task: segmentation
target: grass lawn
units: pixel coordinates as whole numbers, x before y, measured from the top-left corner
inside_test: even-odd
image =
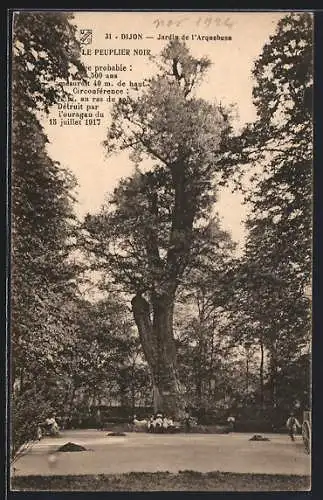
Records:
[[[308,491],[310,487],[310,478],[306,476],[259,474],[241,474],[222,472],[214,472],[204,473],[193,471],[184,471],[177,474],[166,472],[146,473],[135,472],[122,474],[100,475],[65,476],[20,476],[12,479],[12,489],[21,490],[80,491],[208,491]]]

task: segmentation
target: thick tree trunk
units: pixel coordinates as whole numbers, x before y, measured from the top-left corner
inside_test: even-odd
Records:
[[[146,360],[150,368],[153,383],[154,411],[161,411],[176,418],[182,418],[185,408],[185,404],[177,374],[176,359],[176,352],[173,334],[173,298],[163,295],[153,294],[151,312],[148,301],[138,294],[132,299],[132,306],[134,317],[139,333]]]
[[[203,356],[203,352],[202,337],[201,334],[198,340],[198,345],[197,349],[198,349],[197,363],[196,384],[196,399],[197,405],[200,409],[202,406],[202,401],[203,397],[202,396],[203,374],[203,366],[202,366],[204,361]]]
[[[191,248],[193,223],[196,210],[195,204],[196,194],[192,196],[189,178],[186,173],[186,167],[181,161],[177,162],[170,166],[174,191],[174,203],[168,249],[165,265],[160,258],[156,235],[150,234],[146,241],[146,249],[152,274],[156,275],[157,268],[160,272],[151,294],[151,307],[145,298],[139,293],[132,299],[132,305],[134,317],[139,333],[144,353],[151,372],[154,391],[154,409],[162,411],[176,418],[184,418],[185,410],[185,403],[177,374],[175,341],[173,335],[173,314],[175,294],[179,279],[182,275],[188,263]],[[155,197],[149,196],[151,215],[158,215],[158,208]]]
[[[269,371],[270,375],[269,384],[270,388],[271,404],[274,411],[276,410],[277,406],[277,357],[275,341],[271,347],[270,354],[270,367]]]
[[[262,409],[264,409],[264,345],[262,340],[260,340],[260,349],[261,353],[260,362],[259,372],[260,382],[260,404]]]

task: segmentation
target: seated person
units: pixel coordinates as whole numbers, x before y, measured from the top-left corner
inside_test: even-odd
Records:
[[[45,421],[45,424],[47,428],[51,433],[56,434],[58,433],[59,429],[59,427],[56,421],[55,416],[54,414],[51,418],[47,418]]]
[[[164,416],[162,424],[163,431],[166,432],[167,432],[169,426],[169,422],[167,416]]]
[[[148,432],[153,432],[154,430],[154,416],[152,416],[148,419],[147,426]]]
[[[168,432],[174,432],[175,430],[175,425],[173,420],[172,417],[169,417],[168,420]]]

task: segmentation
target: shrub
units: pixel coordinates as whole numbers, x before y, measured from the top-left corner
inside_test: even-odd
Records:
[[[52,409],[49,403],[45,399],[43,394],[38,392],[33,388],[31,388],[19,393],[14,394],[12,398],[11,413],[11,461],[12,463],[32,445],[37,438],[37,428],[39,423],[43,421],[51,413]]]

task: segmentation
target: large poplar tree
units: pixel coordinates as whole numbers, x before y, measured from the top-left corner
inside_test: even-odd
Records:
[[[150,368],[153,383],[155,408],[180,417],[184,412],[185,403],[178,377],[173,327],[174,305],[177,291],[182,279],[212,236],[215,247],[224,240],[216,221],[212,221],[211,213],[216,191],[215,181],[221,170],[220,146],[230,131],[228,114],[223,108],[196,97],[195,89],[211,63],[206,58],[198,59],[192,56],[185,45],[179,41],[169,43],[161,53],[159,73],[149,81],[146,89],[139,97],[117,102],[112,113],[112,121],[106,142],[106,149],[111,152],[129,149],[137,166],[142,159],[150,160],[152,166],[150,171],[143,173],[138,169],[131,178],[123,180],[116,189],[108,206],[104,207],[100,214],[86,218],[87,246],[96,256],[96,264],[106,270],[111,278],[133,295],[132,309],[146,359]]]

